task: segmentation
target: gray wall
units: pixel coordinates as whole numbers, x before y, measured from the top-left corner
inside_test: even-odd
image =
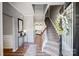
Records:
[[[3,35],[12,35],[12,28],[13,30],[12,21],[12,17],[8,16],[4,14],[3,15]]]
[[[3,28],[2,25],[3,27],[2,15],[2,2],[0,2],[0,55],[3,55]]]
[[[12,48],[13,46],[12,47],[12,43],[13,37],[12,39],[13,33],[13,28],[12,17],[7,15],[3,14],[3,44],[4,42],[3,47],[6,48]]]
[[[18,47],[18,23],[17,25],[18,21],[17,23],[18,18],[23,19],[23,15],[19,12],[12,6],[8,3],[6,2],[4,2],[3,5],[3,13],[8,14],[6,15],[12,16],[13,24],[13,48],[15,51]]]
[[[60,5],[56,6],[58,5],[54,6],[50,6],[50,10],[51,14],[50,12],[50,17],[53,22],[55,21],[59,14],[59,11],[61,7]]]
[[[34,23],[33,18],[34,20],[33,15],[29,15],[31,16],[24,16],[24,28],[26,31],[26,33],[25,42],[29,42],[34,43],[34,31],[33,33],[34,29],[34,25],[33,21]]]

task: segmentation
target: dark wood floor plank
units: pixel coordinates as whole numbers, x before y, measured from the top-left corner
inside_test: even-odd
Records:
[[[24,56],[24,55],[27,50],[29,46],[27,43],[24,43],[20,48],[19,46],[19,50],[18,48],[15,52],[12,52],[12,49],[4,49],[4,56]]]

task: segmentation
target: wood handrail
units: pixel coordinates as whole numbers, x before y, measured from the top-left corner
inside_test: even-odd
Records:
[[[42,33],[41,31],[41,35],[44,33],[47,28],[47,26],[43,31]]]

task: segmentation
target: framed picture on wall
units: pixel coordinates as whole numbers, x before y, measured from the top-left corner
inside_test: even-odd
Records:
[[[23,20],[18,18],[18,33],[21,33],[23,30]]]

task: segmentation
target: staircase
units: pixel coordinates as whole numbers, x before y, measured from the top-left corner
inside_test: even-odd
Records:
[[[59,56],[59,43],[60,45],[59,41],[59,37],[54,28],[49,19],[46,19],[47,31],[48,41],[45,46],[43,52],[44,52],[52,56]]]

